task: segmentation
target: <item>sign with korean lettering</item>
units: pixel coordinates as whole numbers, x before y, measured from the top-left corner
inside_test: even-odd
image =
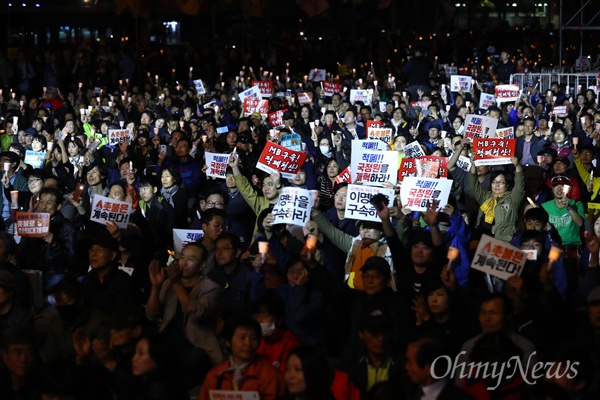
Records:
[[[298,92],[297,95],[299,104],[302,105],[308,105],[312,104],[313,100],[313,93],[311,92]]]
[[[563,117],[567,115],[568,115],[567,106],[565,105],[561,106],[554,106],[552,110],[552,114],[555,116],[559,117]]]
[[[109,129],[108,134],[108,140],[109,144],[115,146],[124,141],[125,139],[130,138],[130,134],[129,130],[125,129]]]
[[[398,181],[402,182],[406,177],[415,177],[419,176],[417,165],[417,160],[412,158],[405,158],[401,159],[400,166],[398,173]]]
[[[335,181],[337,183],[342,183],[346,182],[348,183],[352,183],[351,175],[350,170],[351,170],[351,166],[349,166],[341,172],[336,176]]]
[[[450,87],[452,92],[460,92],[458,91],[468,92],[471,90],[473,81],[472,77],[468,76],[456,75],[452,75],[450,78]]]
[[[439,156],[429,156],[425,155],[427,156],[423,156],[418,160],[422,161],[431,162],[438,165],[437,170],[434,167],[431,172],[432,175],[426,174],[422,172],[420,176],[427,177],[444,178],[448,178],[448,171],[447,164],[448,158]]]
[[[509,102],[518,100],[521,92],[518,85],[496,85],[495,88],[496,101],[499,103],[505,102]]]
[[[132,211],[132,205],[130,203],[109,198],[95,194],[92,198],[92,206],[90,220],[105,225],[109,221],[116,223],[121,228],[127,228],[127,224],[129,220],[130,214]]]
[[[280,145],[288,149],[289,149],[300,152],[302,151],[302,140],[299,134],[293,133],[295,134],[286,134],[282,135],[280,141]]]
[[[388,197],[390,206],[393,202],[394,198],[394,189],[360,185],[352,185],[351,183],[348,187],[344,218],[347,218],[366,221],[381,222],[381,221],[374,206],[370,203],[370,199],[375,195],[380,193]]]
[[[260,89],[258,86],[253,86],[241,92],[238,95],[239,98],[241,103],[243,104],[245,99],[248,98],[260,99],[261,98],[261,94]]]
[[[489,107],[495,103],[495,96],[491,94],[483,93],[483,92],[480,94],[479,109],[486,110],[488,110]]]
[[[226,169],[228,165],[230,158],[231,154],[225,154],[206,152],[205,155],[205,159],[207,168],[206,173],[207,177],[210,177],[224,179],[226,178]]]
[[[261,97],[266,98],[268,98],[272,96],[273,92],[273,82],[271,81],[252,81],[252,86],[258,86],[260,91]]]
[[[468,114],[465,119],[465,132],[464,137],[469,138],[472,142],[474,138],[478,138],[491,137],[494,133],[498,124],[498,120],[494,118],[478,115],[472,114]]]
[[[24,161],[25,163],[30,165],[34,168],[44,168],[46,156],[46,152],[42,151],[41,152],[37,152],[30,150],[26,150]]]
[[[269,122],[272,128],[278,128],[283,126],[284,124],[283,118],[284,112],[288,111],[287,107],[286,109],[279,110],[268,114]]]
[[[179,255],[184,247],[190,243],[195,242],[199,240],[203,237],[203,230],[176,229],[173,229],[173,236],[174,250],[177,256]]]
[[[420,143],[416,141],[414,141],[404,146],[405,157],[407,158],[411,158],[416,159],[421,157],[425,155],[423,148],[422,148]]]
[[[17,235],[24,237],[36,237],[40,238],[49,233],[50,217],[50,213],[24,212],[16,212],[16,219]]]
[[[254,391],[238,391],[216,390],[209,390],[209,399],[212,400],[260,400],[260,396],[258,392]]]
[[[266,172],[271,173],[275,171],[279,171],[282,177],[287,178],[294,179],[304,162],[307,156],[305,152],[300,152],[291,150],[270,141],[268,141],[262,152],[257,164],[257,168]]]
[[[330,97],[337,93],[342,93],[342,89],[340,84],[334,82],[324,81],[322,83],[324,96],[329,97]]]
[[[514,139],[514,127],[507,127],[509,128],[496,129],[492,137],[499,138]]]
[[[243,110],[245,117],[254,113],[260,113],[265,119],[268,114],[268,100],[264,100],[252,98],[246,98],[243,103]]]
[[[281,190],[277,203],[272,210],[272,214],[274,218],[272,224],[288,224],[304,226],[310,218],[313,200],[311,191],[310,190],[293,187],[286,187]]]
[[[488,165],[502,165],[511,163],[511,158],[515,156],[516,139],[482,138],[476,138],[473,143],[473,151],[475,155],[475,166]]]
[[[198,95],[201,95],[206,94],[206,90],[204,86],[203,81],[200,79],[196,79],[198,80],[193,80],[194,86]]]
[[[317,82],[326,80],[325,79],[327,74],[325,69],[320,69],[316,68],[312,69],[311,69],[309,73],[308,80],[311,81]]]
[[[512,246],[507,243],[484,234],[481,238],[471,265],[471,268],[475,269],[499,278],[506,281],[510,276],[520,276],[527,260],[527,255],[516,247]]]
[[[381,120],[367,120],[365,125],[366,127],[367,137],[369,137],[369,131],[372,129],[379,129],[384,128],[384,122]]]
[[[351,88],[349,101],[353,104],[358,101],[362,101],[365,105],[370,105],[372,101],[373,90],[371,89],[352,89]]]
[[[440,179],[420,177],[406,177],[403,181],[400,194],[401,196],[401,202],[403,206],[408,208],[413,211],[426,211],[429,203],[434,200],[439,200],[438,208],[442,208],[447,204],[452,186],[452,180],[446,179]]]
[[[454,66],[445,66],[444,68],[446,76],[458,75],[458,67]]]
[[[415,102],[410,102],[411,107],[413,107],[413,108],[418,106],[419,107],[423,110],[425,110],[431,105],[431,101],[413,101]]]
[[[465,171],[469,172],[472,164],[470,158],[461,155],[456,162],[456,166],[461,169]]]
[[[359,147],[366,150],[378,150],[383,151],[387,149],[387,147],[385,143],[379,140],[375,139],[359,140],[361,139],[356,139],[352,140],[352,147],[353,149],[357,147]]]
[[[387,144],[391,144],[392,134],[392,129],[390,128],[370,128],[372,129],[367,129],[367,138],[372,139],[377,139],[382,141]]]
[[[352,182],[361,182],[366,185],[376,186],[380,186],[387,182],[396,183],[398,167],[398,153],[394,151],[390,151],[366,150],[359,147],[353,148],[351,155],[351,172]]]

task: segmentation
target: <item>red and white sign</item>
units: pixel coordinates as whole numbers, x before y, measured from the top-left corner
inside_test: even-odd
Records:
[[[122,142],[126,139],[129,138],[131,142],[131,136],[129,130],[125,129],[109,129],[108,134],[108,141],[110,145],[114,145],[115,146]]]
[[[447,166],[448,158],[439,156],[423,156],[418,160],[427,162],[431,162],[438,165],[437,172],[434,167],[431,174],[427,174],[421,173],[421,176],[425,177],[444,178],[448,178],[448,170]],[[436,176],[430,176],[434,174]]]
[[[298,92],[297,95],[299,104],[302,105],[308,104],[308,105],[312,104],[313,100],[313,93],[311,92]]]
[[[398,153],[394,151],[367,150],[357,146],[352,148],[351,153],[351,173],[353,182],[361,182],[365,185],[376,186],[381,186],[387,182],[396,183],[398,167]]]
[[[269,108],[268,100],[264,100],[252,98],[245,98],[243,104],[243,112],[246,117],[256,112],[260,113],[263,118],[266,118],[268,114],[268,106]]]
[[[49,233],[50,217],[50,213],[21,212],[16,212],[16,226],[18,235],[24,237],[35,237],[39,238]]]
[[[417,106],[421,108],[422,110],[426,110],[431,104],[431,101],[416,101],[414,102],[410,102],[411,107],[413,107],[413,108]]]
[[[499,103],[504,102],[509,102],[518,100],[521,92],[518,85],[497,85],[495,88],[496,101]]]
[[[437,199],[440,202],[438,207],[443,208],[447,204],[452,186],[452,181],[447,179],[439,179],[420,177],[406,177],[402,185],[400,194],[402,207],[407,207],[413,211],[426,211],[430,202]]]
[[[380,140],[389,145],[391,143],[392,137],[392,129],[390,128],[370,128],[372,129],[367,128],[367,138],[370,139],[376,139]]]
[[[487,235],[482,235],[472,262],[471,268],[484,272],[501,279],[506,280],[511,276],[520,276],[524,268],[528,257],[524,252],[500,240],[491,237]]]
[[[348,183],[352,183],[351,175],[350,170],[351,170],[351,166],[349,166],[341,172],[336,176],[335,181],[337,184],[346,182]]]
[[[272,128],[278,128],[283,126],[284,125],[283,116],[284,112],[288,111],[288,109],[282,109],[284,110],[279,110],[268,114],[269,122]]]
[[[475,155],[475,166],[488,165],[502,165],[511,163],[511,158],[515,156],[516,139],[484,138],[475,138],[473,144],[473,151]]]
[[[340,84],[334,82],[324,81],[322,83],[323,93],[324,91],[324,96],[330,97],[337,93],[342,93],[342,89]]]
[[[493,137],[497,138],[514,139],[514,127],[507,127],[509,128],[497,129],[495,132]]]
[[[229,163],[230,158],[231,154],[223,154],[217,153],[205,152],[206,165],[208,168],[206,171],[206,175],[209,177],[224,179],[226,178],[226,169]]]
[[[402,182],[406,177],[416,177],[420,175],[417,168],[417,160],[412,158],[403,158],[401,161],[399,170],[398,175],[398,181]]]
[[[271,81],[252,81],[252,86],[258,86],[262,97],[264,98],[268,98],[272,96],[273,94],[273,82]]]
[[[294,151],[281,146],[273,142],[268,141],[257,163],[257,168],[266,172],[271,173],[275,171],[279,171],[282,177],[287,178],[294,179],[304,162],[307,156],[305,152]]]
[[[105,225],[110,221],[116,223],[121,228],[126,228],[128,223],[130,214],[132,211],[132,204],[130,203],[108,198],[109,197],[100,196],[95,194],[92,198],[92,208],[90,217],[90,221],[93,221]]]
[[[567,115],[568,113],[566,104],[562,106],[554,106],[552,112],[552,114],[558,117],[563,117]]]

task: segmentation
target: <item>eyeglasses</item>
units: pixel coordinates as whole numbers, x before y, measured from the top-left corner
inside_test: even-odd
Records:
[[[31,178],[33,179],[29,179],[27,183],[28,183],[28,185],[34,184],[40,181],[42,181],[42,179],[38,178]]]
[[[491,184],[496,185],[506,185],[506,181],[492,181]]]
[[[221,202],[209,201],[204,204],[209,207],[221,207],[225,205],[225,204]]]
[[[216,230],[222,229],[220,230],[226,231],[227,229],[227,225],[223,224],[218,224],[208,223],[207,225]]]

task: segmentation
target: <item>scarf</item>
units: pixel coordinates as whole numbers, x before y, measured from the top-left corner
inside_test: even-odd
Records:
[[[495,209],[498,203],[498,200],[505,196],[499,197],[492,196],[492,197],[486,200],[480,207],[480,208],[484,215],[484,221],[489,224],[493,224],[495,217]]]
[[[161,188],[161,194],[164,199],[168,201],[171,206],[175,207],[173,198],[177,191],[178,191],[179,187],[177,183],[169,188]]]
[[[242,383],[243,377],[243,372],[250,364],[250,362],[243,363],[242,365],[238,365],[234,364],[233,360],[230,356],[230,363],[231,367],[228,368],[221,372],[221,376],[227,372],[233,372],[233,378],[232,385],[235,391],[239,390]]]

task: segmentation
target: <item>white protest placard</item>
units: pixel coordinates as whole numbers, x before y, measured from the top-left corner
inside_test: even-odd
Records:
[[[518,100],[521,92],[518,85],[496,85],[495,88],[496,101],[499,103],[505,102],[509,102]]]
[[[413,211],[427,211],[428,203],[434,200],[439,200],[438,208],[441,209],[447,204],[452,186],[452,180],[420,177],[415,177],[409,176],[404,178],[400,192],[402,205]]]
[[[254,391],[238,391],[216,390],[209,390],[209,399],[212,400],[260,400],[259,392]]]
[[[24,160],[25,164],[29,164],[35,168],[44,168],[46,156],[46,152],[42,151],[43,152],[37,152],[30,150],[26,150],[26,152]]]
[[[473,79],[469,76],[457,75],[452,75],[450,81],[450,87],[452,92],[457,92],[462,91],[466,93],[471,91]]]
[[[91,207],[92,205],[90,220],[101,224],[106,225],[108,221],[115,222],[119,228],[127,228],[127,224],[132,211],[132,207],[131,203],[125,202],[94,194],[92,198]]]
[[[348,187],[344,218],[367,221],[380,222],[381,221],[374,206],[370,203],[370,199],[375,195],[380,193],[388,197],[389,201],[389,205],[393,204],[394,196],[394,189],[370,186],[349,184]]]
[[[507,243],[484,234],[481,238],[471,265],[472,268],[497,277],[503,280],[507,280],[511,276],[520,276],[527,260],[527,256],[524,252],[513,246]]]
[[[457,75],[458,73],[458,67],[454,66],[445,66],[444,69],[447,77],[448,76]]]
[[[490,137],[501,138],[514,139],[514,127],[507,127],[509,128],[496,129],[496,130],[493,136]]]
[[[495,103],[495,96],[491,94],[483,93],[483,91],[480,95],[479,105],[479,109],[486,110],[488,110],[489,107]]]
[[[109,129],[108,134],[108,143],[111,145],[115,146],[123,142],[126,138],[130,138],[130,142],[131,140],[131,135],[128,129]]]
[[[377,139],[382,141],[387,144],[391,144],[392,134],[392,129],[390,128],[371,128],[367,130],[367,137],[370,139]]]
[[[274,207],[272,213],[274,219],[272,224],[290,224],[304,227],[306,223],[310,218],[313,200],[311,190],[293,187],[286,187],[281,190],[277,203]]]
[[[357,146],[352,148],[351,157],[351,176],[352,182],[361,182],[365,185],[376,186],[381,186],[386,182],[397,183],[398,165],[398,153],[394,151],[367,150]]]
[[[352,89],[351,88],[349,101],[353,104],[357,101],[361,101],[366,105],[370,105],[372,101],[373,90],[371,89],[365,89],[367,90],[359,89]]]
[[[224,179],[226,178],[226,169],[228,165],[230,158],[231,154],[223,154],[217,153],[205,152],[205,157],[207,169],[205,174],[209,177]]]
[[[195,242],[201,239],[204,234],[202,230],[178,229],[173,229],[173,238],[175,254],[178,256],[182,250],[187,244]]]
[[[253,86],[248,89],[241,92],[238,95],[239,99],[242,104],[246,98],[248,98],[261,99],[261,95],[260,88],[257,86]]]
[[[326,77],[326,70],[324,69],[319,69],[315,68],[311,70],[310,69],[308,80],[317,82],[321,81],[325,81]]]
[[[493,136],[498,124],[498,120],[494,118],[478,115],[472,114],[468,114],[465,119],[465,127],[464,138],[469,138],[472,142],[474,138],[495,137]]]
[[[198,80],[193,80],[193,81],[197,94],[201,95],[206,94],[206,90],[204,86],[203,81],[200,79],[196,79]]]
[[[471,167],[472,163],[469,157],[461,156],[460,155],[458,159],[456,162],[456,166],[461,169],[467,172],[470,172]]]
[[[417,159],[425,155],[420,143],[416,141],[414,141],[404,146],[405,158]]]
[[[552,110],[552,114],[555,116],[559,117],[563,117],[567,115],[568,115],[567,106],[565,105],[561,106],[554,106]]]
[[[387,146],[383,141],[376,139],[368,139],[364,140],[356,139],[352,139],[352,148],[361,148],[367,150],[378,150],[383,151],[387,150]]]

